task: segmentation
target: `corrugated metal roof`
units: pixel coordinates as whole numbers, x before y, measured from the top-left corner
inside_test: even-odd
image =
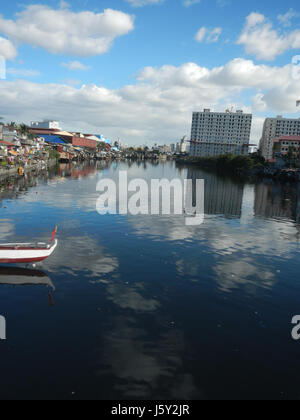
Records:
[[[54,134],[57,134],[55,135],[64,136],[73,137],[73,134],[70,133],[66,131],[60,131]]]
[[[17,146],[15,144],[11,143],[10,143],[6,141],[1,140],[0,143],[0,145],[11,146]]]

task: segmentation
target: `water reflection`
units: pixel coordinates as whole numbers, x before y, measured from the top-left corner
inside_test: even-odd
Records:
[[[7,199],[10,200],[15,199],[25,194],[32,188],[37,186],[41,182],[45,182],[54,175],[53,170],[52,172],[42,171],[34,172],[27,173],[22,177],[17,176],[6,179],[0,180],[0,206],[2,206],[2,202]]]
[[[276,338],[286,337],[289,313],[283,317],[281,308],[297,307],[299,262],[299,192],[295,186],[282,186],[266,182],[254,185],[235,182],[195,169],[177,169],[173,163],[104,163],[94,165],[63,165],[52,174],[11,183],[2,189],[2,203],[0,219],[0,235],[7,241],[42,236],[53,224],[59,223],[59,246],[56,253],[43,264],[43,272],[0,270],[0,284],[39,284],[56,285],[55,312],[37,302],[38,288],[19,288],[18,305],[10,288],[0,287],[1,308],[13,321],[17,331],[23,319],[26,334],[34,324],[35,330],[27,338],[15,336],[15,355],[21,347],[30,356],[30,378],[21,362],[15,357],[15,372],[8,361],[12,360],[9,350],[3,350],[1,372],[4,386],[0,387],[0,395],[15,395],[15,384],[8,380],[18,375],[22,397],[35,395],[65,397],[76,391],[74,398],[91,397],[103,398],[178,399],[236,396],[240,391],[240,383],[249,383],[248,396],[262,395],[274,385],[273,379],[267,378],[261,386],[257,366],[265,366],[269,359],[260,360],[262,354],[272,354],[275,367],[269,365],[267,370],[279,376],[276,363],[283,353],[288,362],[293,359],[285,341]],[[187,228],[184,216],[99,216],[95,210],[97,179],[103,176],[117,179],[120,170],[128,169],[130,178],[204,178],[206,182],[204,225]],[[276,325],[276,332],[264,329],[262,337],[257,332],[257,316],[252,315],[260,311]],[[51,382],[41,381],[40,369]],[[26,294],[26,308],[21,302]],[[52,376],[55,368],[60,374]],[[287,384],[292,377],[286,374]],[[259,349],[262,340],[267,342]]]
[[[27,285],[43,285],[49,287],[53,290],[56,290],[49,276],[42,271],[38,270],[30,269],[15,267],[0,267],[0,285],[26,286]]]
[[[266,218],[284,218],[296,221],[298,224],[300,221],[300,186],[296,185],[277,184],[271,183],[262,183],[255,186],[255,216],[262,216]]]
[[[77,236],[68,234],[68,241],[64,241],[63,245],[59,243],[56,253],[50,258],[44,264],[48,271],[53,272],[59,270],[61,274],[71,274],[74,276],[81,276],[84,274],[93,283],[101,282],[105,283],[107,277],[118,270],[118,259],[107,253],[99,241],[94,238],[87,236]]]
[[[242,288],[246,289],[247,293],[252,294],[256,294],[258,288],[264,288],[269,289],[273,287],[276,281],[277,272],[271,267],[267,268],[259,264],[254,259],[245,257],[247,258],[241,258],[238,262],[235,257],[228,261],[224,261],[216,264],[214,267],[219,290],[223,292],[231,292],[235,289]]]
[[[183,332],[175,327],[163,328],[164,320],[157,315],[152,321],[151,335],[134,316],[116,316],[111,319],[110,330],[104,340],[104,346],[101,350],[103,365],[108,367],[98,370],[98,374],[104,376],[108,374],[113,377],[113,389],[114,395],[119,395],[126,400],[134,398],[143,399],[203,399],[203,392],[197,388],[192,373],[184,370],[183,355],[189,352],[188,345]]]
[[[205,212],[206,215],[222,215],[230,218],[235,217],[240,218],[242,213],[242,208],[244,185],[238,183],[226,178],[222,178],[214,173],[209,173],[193,168],[189,168],[187,174],[187,179],[191,179],[193,182],[193,198],[196,194],[196,179],[204,179],[205,183],[205,196],[204,200]]]

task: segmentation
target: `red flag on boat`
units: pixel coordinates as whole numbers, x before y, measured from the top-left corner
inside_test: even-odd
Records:
[[[52,236],[50,242],[51,244],[54,240],[58,229],[57,226],[56,226],[52,234]]]

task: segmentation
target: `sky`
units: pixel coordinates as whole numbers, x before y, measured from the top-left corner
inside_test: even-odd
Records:
[[[28,123],[45,119],[59,120],[62,129],[99,134],[132,145],[168,144],[176,142],[185,135],[190,136],[192,112],[210,108],[215,111],[224,111],[228,108],[239,109],[253,113],[251,143],[259,143],[265,117],[281,115],[300,119],[300,109],[295,106],[300,97],[300,8],[297,0],[276,1],[193,0],[74,0],[69,2],[52,0],[22,0],[22,2],[12,0],[1,4],[0,21],[0,115],[4,120]]]

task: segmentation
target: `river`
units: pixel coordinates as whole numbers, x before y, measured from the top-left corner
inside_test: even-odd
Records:
[[[0,315],[5,316],[7,327],[7,339],[0,342],[0,399],[290,399],[299,397],[300,342],[292,340],[292,317],[300,313],[300,254],[299,250],[300,188],[294,185],[282,185],[269,181],[256,184],[244,184],[196,169],[178,168],[173,162],[132,164],[112,162],[72,167],[65,165],[48,173],[28,176],[20,181],[0,182],[0,224],[1,242],[49,241],[53,227],[57,224],[59,245],[54,255],[36,268],[0,269]],[[104,178],[116,179],[120,170],[127,171],[129,178],[157,179],[164,178],[200,178],[205,180],[205,222],[198,226],[185,226],[184,216],[120,215],[116,214],[100,215],[96,212],[97,182]]]

